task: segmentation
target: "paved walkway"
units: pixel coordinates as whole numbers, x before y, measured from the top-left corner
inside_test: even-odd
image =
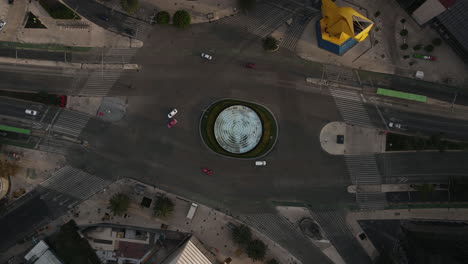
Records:
[[[224,261],[227,257],[231,257],[234,263],[254,264],[240,248],[233,243],[230,237],[230,232],[228,227],[228,223],[232,223],[239,224],[238,220],[213,209],[200,204],[192,220],[185,218],[190,207],[191,201],[186,198],[173,195],[152,186],[147,185],[128,179],[122,179],[110,185],[103,191],[97,194],[90,199],[79,204],[75,208],[62,218],[63,222],[73,219],[80,225],[85,225],[105,222],[118,224],[138,226],[150,228],[162,228],[162,224],[167,224],[169,230],[189,232],[193,233],[196,237],[204,243],[208,250],[214,254],[219,261]],[[152,207],[148,208],[142,207],[140,204],[143,197],[147,197],[154,200],[158,195],[164,195],[168,196],[175,204],[175,209],[172,215],[166,218],[156,218],[153,214]],[[131,205],[126,217],[113,216],[107,208],[110,197],[117,192],[123,192],[130,196],[131,201]],[[286,264],[291,263],[301,263],[278,245],[260,233],[253,230],[254,235],[264,241],[268,246],[268,254],[267,259],[274,257],[281,263]],[[105,218],[108,213],[109,219]]]
[[[57,44],[73,46],[100,47],[141,47],[143,42],[113,33],[96,25],[82,17],[79,21],[53,19],[49,15],[40,5],[38,1],[15,1],[13,5],[8,5],[6,0],[0,3],[0,19],[4,18],[7,24],[0,34],[0,41],[48,44]],[[48,29],[24,28],[28,11],[32,12]]]
[[[464,73],[468,72],[468,68],[446,43],[435,49],[430,55],[437,57],[437,61],[428,61],[409,58],[404,60],[403,55],[411,55],[416,52],[411,48],[417,44],[429,45],[434,38],[439,37],[437,33],[428,26],[422,28],[400,8],[396,1],[376,0],[378,1],[363,0],[351,1],[337,0],[336,4],[343,7],[349,6],[366,16],[374,22],[374,26],[369,37],[364,41],[358,44],[342,56],[335,55],[318,47],[316,37],[315,25],[320,16],[314,17],[306,27],[296,48],[297,54],[304,59],[308,60],[366,70],[398,75],[413,78],[417,69],[425,72],[425,80],[433,82],[442,83],[448,78],[452,79],[452,85],[463,86],[468,80]],[[398,33],[404,28],[408,29],[409,33],[406,41],[410,47],[407,51],[400,50],[399,46],[405,42]],[[378,11],[382,14],[376,18],[374,14]],[[405,19],[406,23],[401,23],[400,19]],[[422,50],[416,53],[427,53]]]

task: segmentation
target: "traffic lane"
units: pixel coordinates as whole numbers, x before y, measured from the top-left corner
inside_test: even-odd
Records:
[[[49,93],[62,94],[67,94],[72,88],[76,77],[59,76],[55,76],[40,74],[30,74],[19,72],[12,73],[0,71],[0,78],[3,80],[0,83],[0,90],[7,90],[27,92],[34,92],[45,91]]]
[[[460,151],[448,151],[442,152],[434,151],[428,152],[405,152],[393,153],[389,152],[378,155],[379,166],[383,167],[386,177],[405,177],[409,179],[412,177],[428,177],[437,176],[441,177],[458,176],[468,176],[468,163],[465,161],[468,160],[468,152]]]
[[[4,97],[0,96],[0,108],[2,115],[6,115],[18,117],[28,119],[41,119],[48,107],[46,105],[38,103],[28,101],[20,100],[13,98]],[[33,111],[37,113],[35,115]],[[31,109],[32,111],[27,111]]]
[[[464,140],[468,140],[468,122],[463,120],[451,119],[436,116],[432,116],[409,112],[405,112],[388,108],[384,108],[382,112],[384,117],[388,123],[392,122],[396,124],[401,124],[403,132],[414,132],[412,133],[421,132],[427,135],[433,135],[443,133],[446,137],[455,139]],[[400,131],[400,129],[392,129],[396,131]]]
[[[6,215],[0,218],[0,231],[1,235],[0,244],[0,251],[4,250],[18,242],[25,237],[33,233],[35,229],[42,223],[44,223],[49,220],[48,216],[51,212],[45,203],[38,197],[30,199],[19,207]]]

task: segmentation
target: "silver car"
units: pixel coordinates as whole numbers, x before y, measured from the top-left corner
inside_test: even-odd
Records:
[[[6,23],[5,21],[1,20],[0,21],[0,31],[5,27]]]
[[[212,56],[208,54],[204,53],[203,54],[202,52],[201,57],[208,60],[212,60]]]

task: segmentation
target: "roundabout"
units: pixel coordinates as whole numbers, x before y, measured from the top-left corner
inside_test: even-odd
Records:
[[[257,158],[266,155],[275,145],[278,133],[278,129],[276,121],[272,113],[266,108],[260,105],[244,101],[229,99],[222,99],[210,105],[203,113],[200,123],[200,133],[206,146],[213,151],[219,154],[235,158]]]

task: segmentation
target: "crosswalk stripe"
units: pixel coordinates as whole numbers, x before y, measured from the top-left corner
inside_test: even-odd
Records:
[[[92,116],[82,113],[66,109],[63,109],[59,114],[51,128],[51,131],[60,133],[64,134],[78,138],[89,121]]]
[[[388,204],[387,200],[386,195],[385,193],[377,192],[373,193],[358,193],[356,194],[357,202],[358,206],[362,209],[369,210],[380,210],[385,209]]]
[[[339,111],[343,118],[346,123],[359,125],[364,126],[369,126],[374,127],[365,108],[359,93],[355,91],[351,91],[332,87],[329,87],[330,92],[334,99]]]
[[[106,96],[110,90],[116,82],[120,77],[122,70],[118,70],[114,71],[96,71],[92,72],[84,85],[78,92],[79,95],[104,96]]]
[[[376,160],[375,155],[371,154],[366,155],[345,155],[345,161],[349,171],[352,182],[357,185],[366,185],[364,184],[373,185],[377,185],[382,183],[382,178],[379,171]]]
[[[56,140],[57,139],[47,138],[42,138],[37,146],[38,150],[47,152],[56,153],[64,155],[68,152],[69,149],[73,147],[80,146],[80,145],[72,143],[68,141]]]
[[[325,63],[323,67],[324,72],[324,76],[326,80],[337,82],[349,84],[355,86],[359,86],[359,82],[352,69],[347,68],[334,65],[326,64]]]

